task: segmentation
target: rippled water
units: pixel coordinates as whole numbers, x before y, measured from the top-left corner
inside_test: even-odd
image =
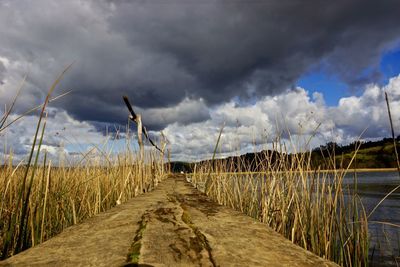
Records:
[[[361,172],[356,174],[357,184],[357,192],[368,215],[385,196],[388,196],[369,217],[369,228],[371,240],[370,252],[371,260],[371,266],[400,266],[400,188],[388,195],[395,187],[400,185],[400,175],[396,172]],[[344,187],[348,186],[351,192],[354,187],[354,173],[348,173],[345,177],[343,183]],[[198,189],[204,191],[204,183],[196,185]],[[245,176],[243,179],[247,179]],[[348,192],[346,189],[344,192]]]
[[[382,202],[369,219],[369,228],[371,236],[371,248],[370,253],[373,254],[372,266],[386,266],[390,265],[397,266],[394,257],[400,257],[400,189],[397,190],[391,194]],[[368,215],[380,201],[392,190],[400,184],[400,178],[398,172],[365,172],[363,173],[357,173],[357,192],[360,197]],[[354,183],[354,174],[347,174],[343,183],[350,185]],[[398,263],[400,266],[400,258],[397,258]],[[388,224],[377,223],[379,222],[384,222]],[[396,224],[396,226],[389,224]]]

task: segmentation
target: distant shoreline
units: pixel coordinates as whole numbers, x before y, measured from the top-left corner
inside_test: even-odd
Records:
[[[359,169],[350,169],[346,172],[397,172],[397,168],[361,168]],[[328,172],[333,170],[322,170]],[[340,168],[339,170],[341,170]]]
[[[355,173],[374,172],[397,172],[397,168],[361,168],[359,169],[349,169],[345,172],[348,173],[352,173],[357,172]],[[263,174],[268,172],[221,172],[219,173],[210,173],[211,175],[222,174]],[[304,171],[309,173],[316,172],[324,173],[333,172],[338,172],[345,171],[345,169],[338,169],[334,170],[310,170]],[[291,171],[294,172],[300,172],[298,171]],[[194,174],[192,173],[185,173],[188,174]],[[278,171],[281,172],[286,172],[284,171]]]

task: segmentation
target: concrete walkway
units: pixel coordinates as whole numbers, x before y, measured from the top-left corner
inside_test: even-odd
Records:
[[[270,229],[264,224],[257,222],[249,217],[213,202],[186,182],[182,175],[166,179],[153,191],[137,197],[128,202],[90,219],[81,224],[70,227],[57,236],[35,247],[23,252],[0,263],[0,266],[338,266],[333,263],[326,261],[295,245]]]

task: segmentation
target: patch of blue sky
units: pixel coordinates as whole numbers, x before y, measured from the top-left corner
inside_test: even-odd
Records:
[[[341,98],[356,95],[356,96],[362,94],[364,88],[351,88],[351,86],[347,84],[334,74],[328,73],[322,70],[317,70],[315,71],[311,71],[300,77],[296,85],[308,90],[311,94],[314,92],[319,92],[323,94],[325,101],[328,106],[336,106]],[[380,75],[373,82],[379,85],[383,85],[387,84],[390,78],[400,75],[400,47],[396,48],[388,51],[382,55],[379,67]],[[373,68],[366,68],[359,76],[360,80],[369,76],[374,70]]]
[[[314,71],[302,76],[297,82],[297,86],[299,86],[310,92],[310,95],[315,92],[319,92],[323,94],[326,105],[331,106],[336,106],[341,98],[346,96],[350,96],[351,94],[348,89],[348,85],[341,81],[337,76],[328,74],[323,71]]]
[[[387,84],[390,78],[397,76],[400,74],[400,47],[396,47],[398,48],[390,51],[389,51],[382,56],[380,64],[380,69],[383,75],[383,83]]]

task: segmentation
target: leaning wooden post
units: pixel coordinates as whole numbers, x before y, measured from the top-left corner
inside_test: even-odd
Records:
[[[392,139],[393,139],[394,150],[396,158],[398,174],[400,175],[400,165],[399,158],[396,145],[396,141],[394,131],[392,119],[391,114],[389,101],[387,92],[385,92],[385,98],[387,105],[388,114],[391,128]]]
[[[141,192],[143,192],[144,186],[144,164],[145,158],[144,153],[143,138],[143,134],[144,134],[146,138],[150,143],[153,146],[159,151],[163,154],[165,152],[159,148],[152,140],[149,136],[147,130],[143,125],[141,119],[141,115],[135,113],[129,100],[127,96],[123,96],[123,99],[127,107],[131,114],[129,118],[134,121],[135,121],[137,125],[138,137],[138,142],[140,151],[139,154],[139,161],[138,159],[139,167],[139,171],[141,178]]]
[[[161,149],[162,153],[160,153],[161,167],[161,175],[163,176],[165,172],[164,161],[164,153],[167,143],[166,138],[163,132],[161,130]]]
[[[140,178],[140,192],[143,193],[143,189],[145,188],[144,183],[144,172],[143,174],[144,168],[144,149],[143,145],[142,126],[141,116],[140,114],[136,114],[136,118],[134,119],[137,125],[138,144],[139,146],[139,161],[138,159]]]
[[[137,124],[138,143],[140,150],[140,161],[144,162],[144,150],[142,133],[142,126],[141,115],[137,113],[135,121]]]
[[[167,150],[168,152],[168,173],[171,173],[171,155],[169,147]]]

